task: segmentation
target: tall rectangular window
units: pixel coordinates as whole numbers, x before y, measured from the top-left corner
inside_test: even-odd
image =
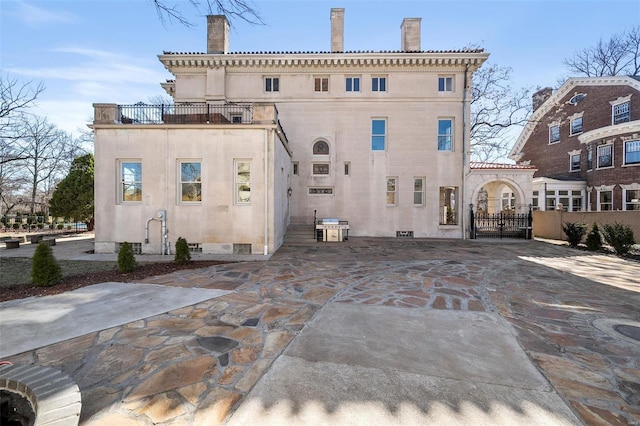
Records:
[[[202,202],[202,183],[201,162],[184,161],[179,163],[180,165],[180,182],[179,189],[180,191],[179,200],[184,203],[195,202]]]
[[[608,211],[612,210],[612,191],[608,190],[604,190],[606,191],[599,191],[598,196],[598,211]]]
[[[393,205],[397,205],[397,178],[387,178],[386,183],[386,205],[390,206]]]
[[[135,202],[142,201],[142,163],[138,161],[129,161],[125,162],[121,162],[121,174],[120,178],[121,182],[121,201],[129,202],[131,201]]]
[[[371,142],[372,150],[385,150],[386,140],[386,119],[372,119],[372,133]]]
[[[424,204],[424,178],[414,178],[413,185],[413,204],[421,206]]]
[[[597,168],[602,168],[609,167],[613,166],[612,152],[613,144],[608,144],[606,145],[602,145],[597,147]]]
[[[453,128],[451,119],[438,119],[438,150],[443,151],[452,151],[452,128]]]
[[[293,162],[292,166],[293,170],[292,172],[294,176],[299,174],[299,163],[297,162]]]
[[[346,87],[346,91],[349,92],[360,92],[360,77],[346,77],[345,81]]]
[[[633,140],[624,142],[624,164],[640,164],[640,140]]]
[[[629,211],[636,210],[640,210],[640,190],[638,189],[632,190],[628,189],[625,190],[624,201],[624,210]]]
[[[265,91],[268,92],[279,92],[279,77],[265,77],[264,81],[265,83]]]
[[[457,194],[457,187],[440,187],[439,194],[440,221],[438,222],[442,225],[458,225],[457,216],[456,200]]]
[[[580,133],[582,133],[583,125],[583,117],[579,117],[572,120],[571,119],[570,128],[570,134],[573,135]]]
[[[376,77],[372,77],[372,91],[375,92],[386,92],[387,88],[386,89],[386,84],[387,78],[385,77],[380,76]]]
[[[328,92],[329,77],[315,77],[314,80],[314,88],[315,92]]]
[[[251,201],[251,162],[247,160],[235,160],[235,204],[249,204]]]
[[[549,126],[549,144],[555,143],[560,141],[560,126],[558,125],[551,125],[553,126]]]
[[[350,162],[344,162],[344,175],[346,176],[350,176],[351,172]]]
[[[571,195],[571,211],[582,211],[582,195],[581,191],[572,190]]]
[[[587,149],[587,170],[592,170],[593,168],[593,147],[591,146],[590,145]]]
[[[571,172],[576,171],[580,171],[581,167],[581,154],[574,154],[570,156],[570,170]]]
[[[624,122],[630,122],[630,101],[626,102],[620,103],[612,106],[612,124],[618,124]]]
[[[453,90],[453,77],[439,77],[438,80],[438,91],[441,92],[452,92]]]

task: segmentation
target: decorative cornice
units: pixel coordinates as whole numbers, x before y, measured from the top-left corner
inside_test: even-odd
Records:
[[[627,122],[609,126],[603,127],[586,132],[578,136],[579,143],[587,144],[596,140],[608,138],[619,135],[630,133],[640,132],[640,120],[634,120],[636,121]]]
[[[511,159],[518,161],[522,154],[521,152],[525,144],[531,135],[537,123],[566,95],[579,86],[601,86],[626,85],[640,91],[640,81],[630,76],[605,76],[601,77],[576,77],[570,78],[547,99],[532,115],[527,124],[522,131],[508,156]]]
[[[221,67],[230,68],[310,68],[363,67],[442,67],[469,66],[473,72],[488,58],[489,54],[476,51],[454,51],[456,52],[410,53],[405,52],[397,53],[338,53],[296,54],[285,53],[279,54],[225,54],[221,55],[203,54],[168,54],[158,55],[159,59],[169,71],[179,68],[217,68]]]

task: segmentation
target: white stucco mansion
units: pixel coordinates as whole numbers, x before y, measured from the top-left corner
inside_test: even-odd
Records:
[[[133,105],[95,104],[95,138],[96,252],[114,252],[126,240],[142,253],[167,253],[178,237],[185,237],[195,250],[211,253],[273,253],[281,245],[289,224],[313,224],[315,218],[336,218],[350,222],[349,235],[394,237],[409,232],[415,237],[464,238],[468,229],[464,207],[474,201],[484,181],[477,177],[473,188],[464,187],[469,172],[469,104],[471,76],[489,56],[481,49],[442,51],[421,50],[420,18],[405,18],[400,28],[401,50],[388,52],[344,52],[343,26],[345,9],[331,9],[331,52],[229,52],[229,24],[224,16],[208,16],[207,53],[163,53],[158,59],[176,78],[161,85],[175,102],[171,105]],[[522,204],[525,192],[518,194]]]

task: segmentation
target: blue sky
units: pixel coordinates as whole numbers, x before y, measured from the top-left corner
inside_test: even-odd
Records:
[[[513,68],[513,82],[516,87],[534,87],[555,86],[559,78],[568,75],[562,61],[579,49],[592,46],[601,38],[606,38],[640,23],[640,0],[606,0],[556,1],[552,0],[400,1],[317,1],[308,0],[286,1],[253,0],[253,4],[265,22],[265,26],[252,26],[240,21],[233,22],[230,37],[230,51],[325,51],[330,49],[330,8],[345,7],[345,50],[400,50],[400,25],[404,17],[422,17],[422,50],[447,50],[461,48],[472,44],[482,47],[491,54],[488,62]],[[48,117],[50,121],[67,131],[76,133],[91,120],[93,102],[132,103],[165,94],[159,84],[171,76],[156,58],[164,51],[201,52],[206,51],[206,19],[192,8],[187,0],[166,0],[170,4],[176,5],[196,26],[188,28],[175,23],[160,21],[150,0],[106,0],[26,1],[0,0],[0,67],[3,72],[24,81],[42,82],[46,88],[39,98],[34,112]]]

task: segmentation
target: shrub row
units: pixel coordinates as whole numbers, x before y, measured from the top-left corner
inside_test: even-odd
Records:
[[[44,243],[40,243],[37,248],[32,259],[32,265],[31,276],[33,284],[40,286],[51,286],[57,284],[62,278],[62,273],[61,268],[56,260],[50,247]],[[118,270],[123,273],[128,273],[133,271],[137,265],[132,246],[128,242],[124,242],[119,250],[117,261]],[[185,264],[189,262],[191,257],[187,241],[181,237],[176,242],[176,252],[174,260],[176,264]]]
[[[629,252],[635,241],[633,230],[630,226],[618,223],[602,225],[602,231],[595,222],[587,234],[587,224],[568,222],[563,224],[563,229],[570,247],[577,247],[582,241],[585,234],[587,235],[585,242],[587,249],[593,251],[597,251],[601,249],[603,244],[603,238],[606,243],[611,246],[618,255],[623,255]]]

